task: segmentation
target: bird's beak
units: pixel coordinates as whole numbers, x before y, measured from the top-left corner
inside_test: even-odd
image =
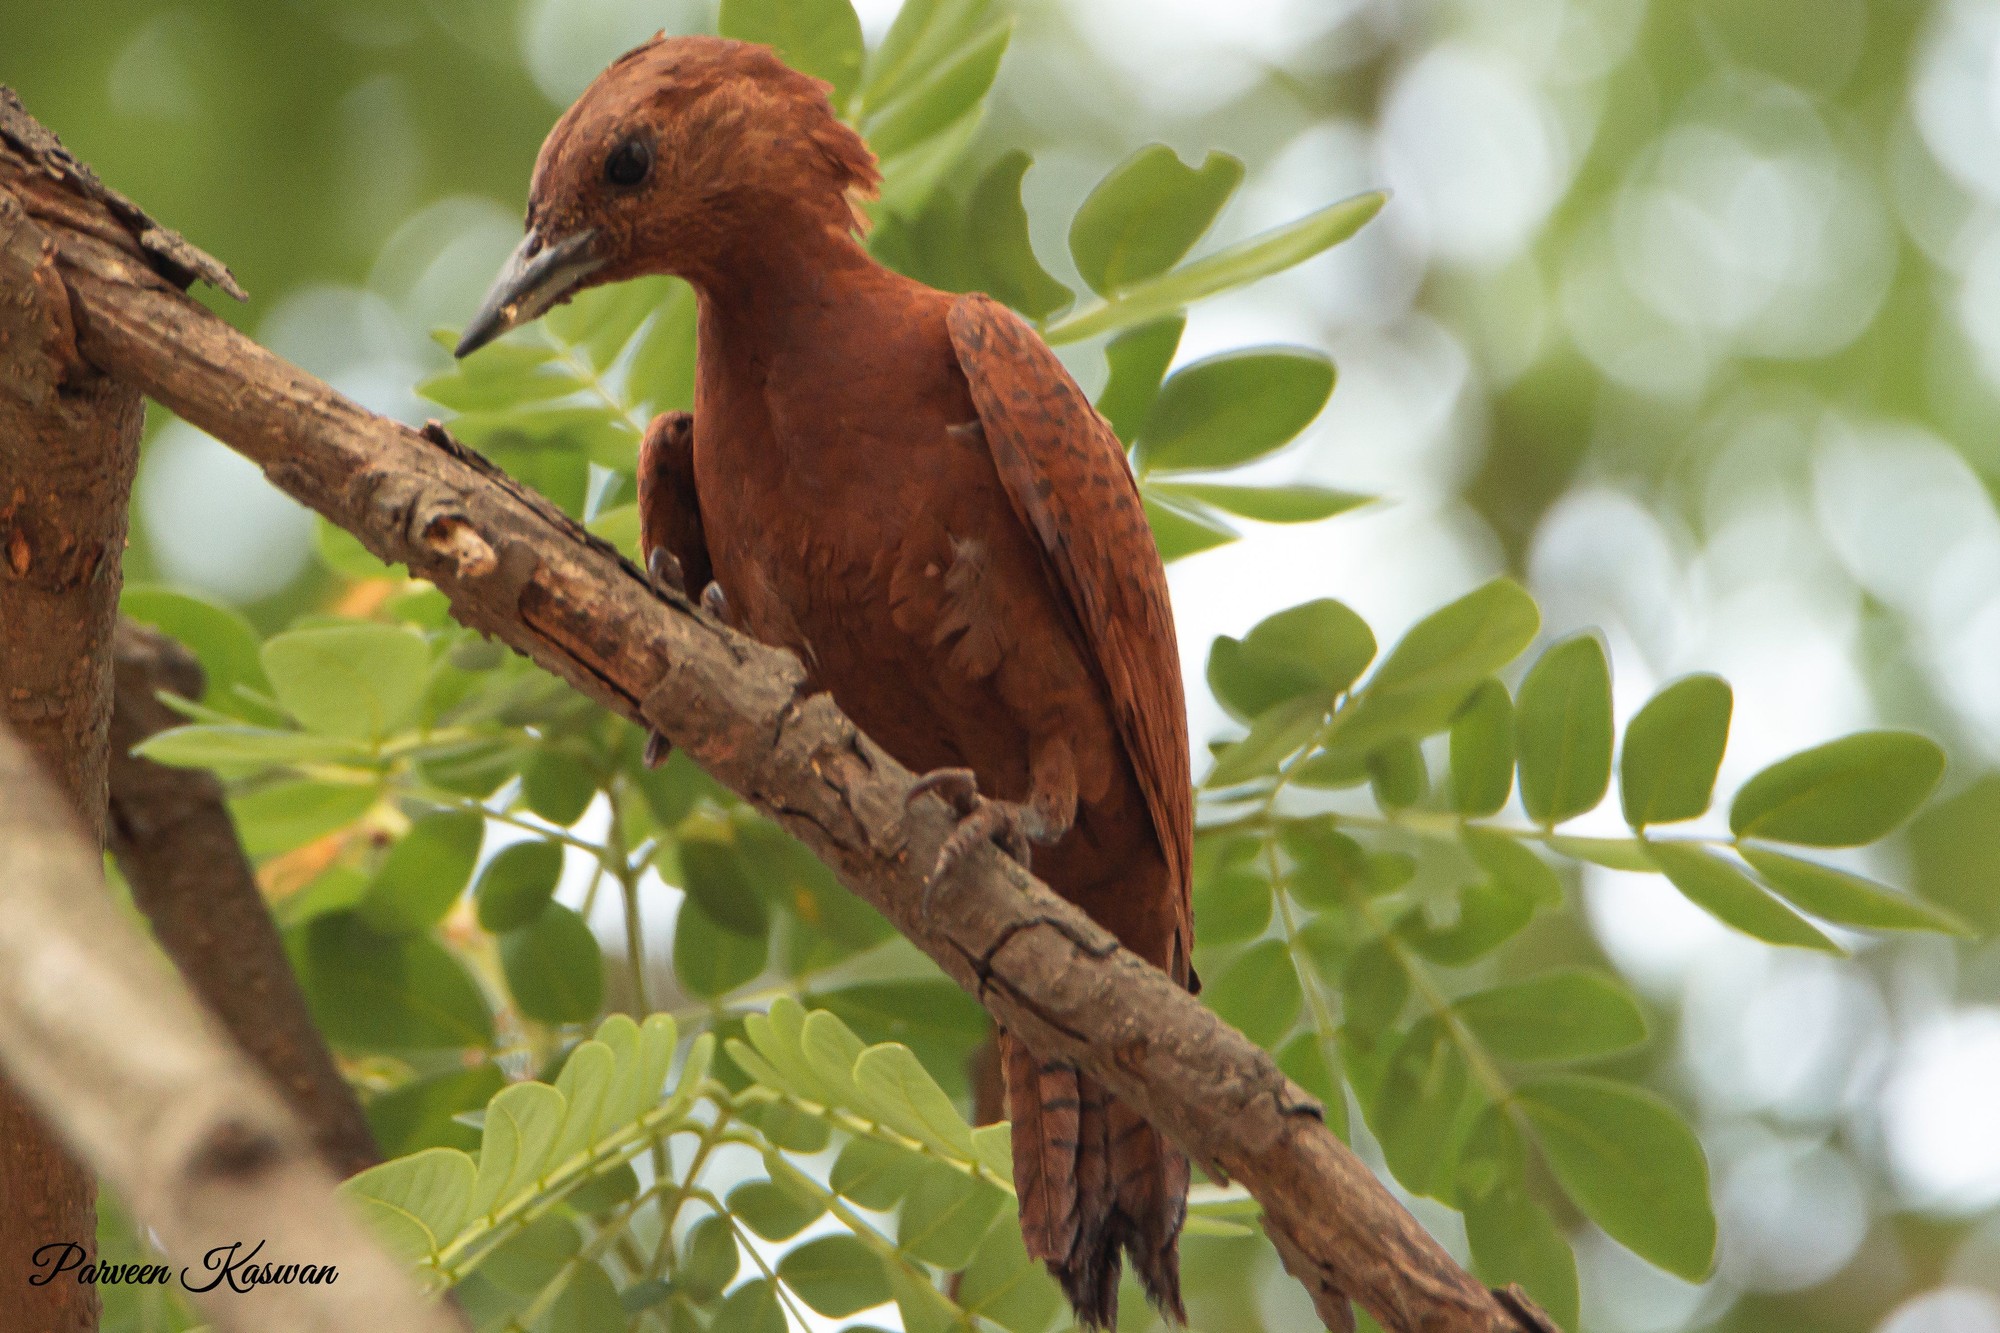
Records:
[[[505,264],[455,349],[455,356],[463,358],[517,326],[532,321],[574,293],[590,275],[606,263],[592,251],[597,229],[591,227],[549,244],[532,228]]]

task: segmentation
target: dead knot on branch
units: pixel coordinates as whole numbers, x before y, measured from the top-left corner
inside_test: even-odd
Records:
[[[460,578],[477,578],[489,575],[498,567],[498,559],[490,545],[469,522],[459,515],[446,513],[435,516],[424,526],[421,536],[422,543],[433,552],[452,561]]]

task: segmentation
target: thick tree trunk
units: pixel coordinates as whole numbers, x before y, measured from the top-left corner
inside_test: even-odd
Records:
[[[185,720],[156,697],[162,689],[196,700],[204,692],[200,665],[179,643],[145,627],[123,620],[115,638],[116,691],[111,730],[109,845],[156,937],[194,992],[285,1097],[330,1166],[344,1177],[379,1162],[379,1152],[359,1103],[315,1026],[214,775],[158,765],[129,752],[145,738]]]
[[[0,284],[0,680],[5,719],[38,758],[99,848],[103,847],[111,691],[110,641],[120,587],[129,498],[144,410],[139,392],[96,371],[78,356],[67,291],[56,271],[55,257],[10,195],[0,191],[0,244],[12,269],[33,275],[28,282]],[[0,1085],[0,1274],[22,1274],[37,1247],[66,1240],[94,1246],[94,1185],[88,1172],[65,1154],[48,1129],[11,1089]],[[31,1287],[15,1282],[6,1294],[10,1320],[37,1333],[69,1333],[96,1328],[99,1306],[93,1289],[69,1283]],[[12,912],[14,885],[0,880],[0,912]]]

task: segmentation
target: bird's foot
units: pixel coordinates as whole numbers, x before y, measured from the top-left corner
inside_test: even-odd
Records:
[[[685,578],[682,565],[678,558],[663,546],[653,548],[647,559],[647,571],[653,583],[659,588],[686,595]]]
[[[941,882],[981,843],[989,840],[1024,868],[1029,867],[1032,843],[1053,840],[1055,834],[1040,811],[1028,804],[989,798],[980,794],[973,771],[963,768],[945,768],[932,771],[913,784],[906,797],[907,804],[929,793],[941,797],[958,815],[958,825],[941,846],[935,865],[925,881],[922,911],[928,917],[932,897]]]
[[[717,619],[728,624],[730,618],[728,601],[718,582],[711,581],[704,589],[701,596],[701,604],[706,611]]]
[[[680,561],[664,547],[655,547],[648,555],[646,564],[649,577],[656,586],[685,597],[686,593],[684,572]],[[671,756],[672,743],[661,732],[648,730],[642,757],[643,763],[648,770],[658,769]]]

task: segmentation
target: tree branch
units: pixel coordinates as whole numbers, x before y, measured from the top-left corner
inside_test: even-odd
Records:
[[[198,700],[205,689],[200,665],[174,640],[130,621],[119,621],[114,642],[116,686],[111,728],[109,845],[156,937],[194,993],[279,1090],[335,1173],[349,1176],[381,1159],[359,1101],[341,1073],[314,1023],[215,777],[211,773],[166,767],[130,753],[134,745],[185,720],[156,697],[162,690]]]
[[[1317,1103],[1283,1076],[1269,1056],[1035,880],[988,848],[972,858],[923,915],[923,879],[953,821],[940,800],[905,805],[912,775],[845,719],[827,696],[803,696],[797,660],[731,632],[681,598],[658,592],[623,558],[564,514],[434,428],[420,434],[369,412],[239,335],[180,294],[135,248],[96,233],[58,234],[85,355],[257,462],[275,484],[355,534],[377,555],[437,584],[462,622],[499,638],[619,714],[658,728],[728,786],[776,818],[1038,1052],[1076,1062],[1152,1118],[1212,1174],[1241,1180],[1263,1205],[1266,1229],[1331,1328],[1351,1327],[1350,1298],[1396,1333],[1515,1333],[1553,1328],[1518,1295],[1495,1295],[1466,1273],[1326,1127]]]
[[[75,347],[73,317],[51,245],[8,193],[0,192],[0,253],[15,278],[0,289],[0,628],[0,687],[4,687],[4,718],[32,748],[97,845],[102,847],[111,684],[110,639],[121,582],[121,560],[144,405],[137,390],[103,375],[83,360]],[[34,1248],[58,1237],[94,1243],[94,1183],[12,1089],[0,1088],[0,1271],[21,1272]],[[95,1290],[70,1284],[22,1289],[8,1298],[27,1327],[59,1333],[96,1329],[99,1310]],[[15,886],[0,879],[0,915],[14,910]]]
[[[240,1260],[262,1241],[256,1264],[333,1266],[338,1280],[312,1285],[259,1285],[241,1294],[227,1281],[195,1297],[218,1329],[244,1333],[282,1329],[329,1333],[445,1333],[455,1325],[441,1309],[430,1307],[334,1194],[335,1180],[274,1092],[206,1018],[108,896],[98,855],[21,744],[0,727],[0,879],[12,892],[0,934],[0,1062],[147,1224],[196,1290],[218,1274],[206,1256],[238,1242]],[[73,1272],[32,1290],[11,1277],[10,1305],[25,1291],[77,1288]],[[59,1256],[49,1252],[38,1269],[46,1273]],[[85,1238],[51,1234],[42,1243]],[[36,1272],[23,1261],[16,1277]]]

